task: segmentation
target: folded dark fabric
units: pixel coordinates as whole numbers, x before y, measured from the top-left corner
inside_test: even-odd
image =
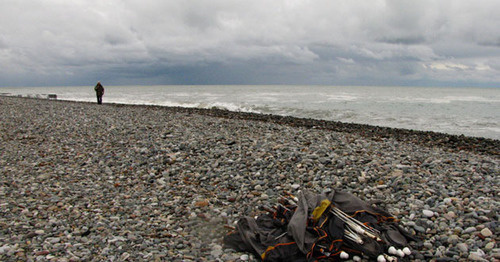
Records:
[[[253,253],[264,261],[316,261],[324,259],[338,258],[344,252],[354,255],[376,258],[380,256],[390,258],[385,252],[391,247],[398,249],[407,247],[410,240],[414,240],[412,236],[398,225],[398,220],[387,212],[367,203],[350,193],[337,190],[333,190],[326,194],[318,194],[308,191],[299,192],[297,197],[289,195],[285,198],[281,199],[279,204],[272,208],[267,208],[268,213],[264,213],[255,219],[247,216],[240,218],[235,231],[227,235],[224,239],[225,245],[238,251]]]

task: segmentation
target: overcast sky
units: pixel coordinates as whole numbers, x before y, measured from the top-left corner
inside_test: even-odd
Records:
[[[0,0],[0,86],[93,85],[99,79],[106,85],[197,84],[313,84],[336,85],[406,85],[429,86],[483,86],[500,87],[500,0],[494,0],[305,0],[46,0]]]

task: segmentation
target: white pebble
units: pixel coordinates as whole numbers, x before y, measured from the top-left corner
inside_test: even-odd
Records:
[[[389,246],[388,253],[392,255],[396,255],[397,251],[395,247],[393,246],[391,246],[390,248]]]
[[[240,259],[243,261],[248,261],[249,260],[249,256],[246,254],[244,254],[240,256]]]
[[[404,248],[403,248],[402,252],[403,250],[404,254],[408,256],[409,255],[411,255],[411,250],[407,247],[406,247]]]
[[[489,237],[493,235],[492,231],[489,229],[487,228],[485,228],[481,230],[481,234],[485,237]]]
[[[127,260],[130,256],[130,254],[126,252],[125,252],[121,255],[120,260],[123,261]]]
[[[6,244],[1,247],[0,248],[0,255],[5,254],[9,251],[10,251],[11,247],[7,244]]]
[[[343,251],[340,253],[340,258],[343,259],[348,259],[349,258],[349,254]]]
[[[400,249],[398,249],[396,255],[400,257],[404,257],[405,255],[405,253]]]
[[[434,216],[434,212],[430,210],[424,210],[422,211],[424,215],[424,216],[429,217],[430,217]]]
[[[478,248],[476,252],[475,253],[482,257],[484,257],[486,254],[484,251]]]
[[[377,258],[377,262],[387,262],[384,256],[383,255],[379,255]]]
[[[357,256],[353,256],[353,261],[357,262],[361,261],[361,257]]]

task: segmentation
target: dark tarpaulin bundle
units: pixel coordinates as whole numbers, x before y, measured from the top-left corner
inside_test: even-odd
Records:
[[[364,256],[381,261],[398,261],[398,259],[411,254],[408,245],[408,241],[413,240],[412,236],[398,225],[398,220],[384,210],[370,205],[350,193],[335,190],[328,193],[317,194],[307,191],[300,192],[296,197],[288,193],[280,199],[278,204],[274,207],[262,207],[269,212],[261,215],[256,218],[246,216],[239,219],[235,231],[227,235],[223,240],[225,245],[238,251],[254,253],[264,261],[313,261],[347,259],[350,255],[359,257]]]

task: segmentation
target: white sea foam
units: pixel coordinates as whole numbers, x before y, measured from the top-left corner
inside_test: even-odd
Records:
[[[359,99],[360,98],[351,94],[336,94],[334,95],[326,95],[327,100],[330,101],[355,101]]]
[[[500,100],[474,96],[465,97],[449,96],[443,97],[391,97],[386,100],[396,102],[418,103],[443,104],[447,104],[455,102],[469,102],[492,103],[500,103]]]

